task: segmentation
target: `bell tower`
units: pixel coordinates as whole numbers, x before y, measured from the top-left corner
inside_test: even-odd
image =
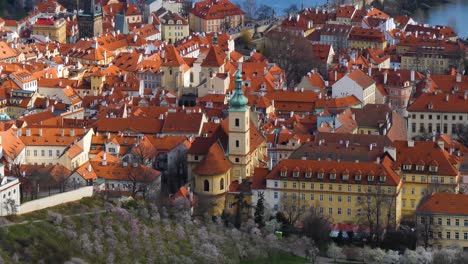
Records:
[[[235,74],[235,90],[234,94],[230,100],[229,113],[229,145],[228,149],[229,153],[229,159],[233,165],[232,174],[232,179],[240,180],[244,177],[250,176],[251,172],[249,168],[250,161],[249,157],[250,147],[250,110],[247,104],[248,100],[244,95],[242,88],[242,75],[240,67]]]
[[[78,0],[78,22],[79,32],[80,38],[88,38],[97,37],[103,33],[103,14],[101,5],[99,1],[93,0]]]

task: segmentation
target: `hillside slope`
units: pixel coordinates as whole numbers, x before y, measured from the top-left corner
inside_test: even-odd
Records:
[[[18,217],[9,222],[5,218],[0,225],[0,263],[81,263],[237,263],[259,259],[264,259],[269,256],[281,254],[291,259],[292,253],[287,252],[293,249],[295,254],[305,255],[305,251],[310,247],[310,241],[302,239],[277,239],[273,234],[263,234],[251,223],[240,230],[226,227],[221,224],[216,224],[209,220],[192,220],[183,209],[178,208],[168,212],[164,208],[160,213],[156,207],[135,203],[128,208],[109,206],[104,210],[104,201],[91,198],[78,203],[71,204],[32,214]],[[304,258],[292,258],[298,260],[303,263]]]

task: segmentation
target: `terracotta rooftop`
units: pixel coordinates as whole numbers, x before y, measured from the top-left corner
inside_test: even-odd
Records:
[[[201,162],[194,168],[193,172],[200,176],[209,176],[223,174],[227,172],[231,169],[232,165],[230,161],[229,161],[220,145],[218,143],[214,143],[209,149],[208,152]]]
[[[462,216],[468,216],[468,195],[461,194],[441,193],[435,193],[426,200],[418,207],[416,212],[422,214],[426,213],[435,214],[455,215]]]

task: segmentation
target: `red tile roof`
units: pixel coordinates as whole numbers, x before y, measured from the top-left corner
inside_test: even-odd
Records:
[[[231,162],[229,161],[220,145],[216,143],[209,148],[208,152],[201,162],[194,168],[193,172],[200,176],[208,176],[224,174],[230,170],[232,166]]]
[[[424,93],[415,100],[407,109],[410,112],[429,112],[462,113],[468,113],[468,95],[457,93],[454,94],[450,93],[434,92],[436,93]]]
[[[417,208],[417,212],[422,214],[426,213],[433,214],[438,214],[459,215],[468,216],[468,195],[461,194],[441,193],[435,193],[426,200],[421,203]]]
[[[206,0],[200,1],[195,3],[194,8],[189,12],[194,15],[202,18],[206,20],[219,19],[223,19],[227,16],[244,15],[244,11],[243,11],[238,7],[232,3],[228,0]]]
[[[400,177],[395,173],[391,167],[392,163],[389,158],[385,158],[381,163],[369,162],[344,162],[320,160],[297,160],[287,159],[281,160],[275,168],[268,174],[267,179],[279,180],[284,179],[293,180],[297,179],[302,180],[306,179],[307,173],[311,173],[310,179],[313,181],[332,182],[337,182],[341,183],[346,182],[364,184],[374,184],[378,182],[388,186],[398,186],[400,183]],[[329,175],[333,172],[336,176],[336,179],[331,179]],[[297,178],[293,176],[293,172],[300,172]],[[350,177],[347,181],[342,176],[347,174]],[[323,173],[323,179],[318,178],[318,173]],[[355,175],[361,175],[361,180],[356,180]],[[281,176],[281,172],[286,173],[286,176]],[[374,179],[368,178],[370,176],[374,176]],[[384,176],[385,178],[380,179],[380,176]]]
[[[362,71],[358,69],[355,70],[348,74],[348,77],[354,81],[363,88],[366,88],[370,86],[376,82],[371,78],[371,77],[367,75]]]
[[[415,141],[413,147],[409,145],[407,141],[397,140],[392,143],[392,146],[396,148],[397,152],[397,161],[399,165],[412,165],[411,170],[414,173],[427,174],[431,175],[432,174],[448,176],[456,176],[460,174],[452,161],[456,161],[455,155],[450,155],[448,151],[440,148],[437,142],[427,141]],[[429,172],[429,165],[434,161],[438,163],[438,172]],[[424,171],[416,171],[415,164],[425,165]]]
[[[212,45],[209,50],[208,53],[205,58],[201,65],[203,67],[218,67],[222,66],[227,55],[226,54],[220,47],[216,45]]]

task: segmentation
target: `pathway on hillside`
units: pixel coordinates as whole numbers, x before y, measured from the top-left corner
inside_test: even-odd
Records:
[[[27,220],[20,222],[13,222],[1,225],[0,224],[0,228],[9,227],[19,225],[25,225],[31,223],[37,223],[49,221],[51,220],[47,219],[39,219],[37,220]],[[63,218],[69,218],[77,216],[93,215],[100,214],[108,212],[107,210],[101,210],[93,212],[80,213],[68,215],[64,215]]]

